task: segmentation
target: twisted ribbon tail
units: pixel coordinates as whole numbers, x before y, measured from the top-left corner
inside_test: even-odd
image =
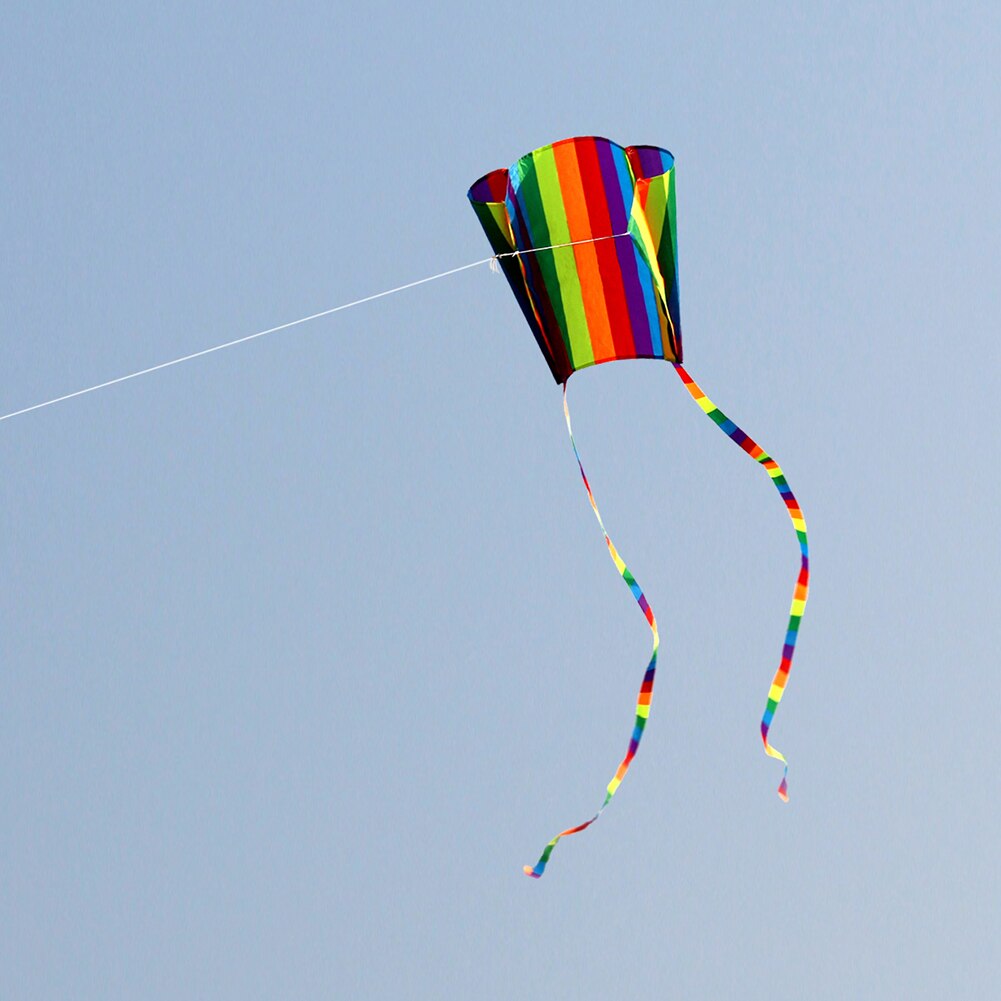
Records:
[[[693,399],[714,423],[749,455],[765,468],[783,499],[793,524],[801,548],[801,564],[794,590],[786,636],[780,664],[773,679],[761,725],[761,735],[766,753],[784,764],[783,778],[778,788],[778,794],[783,801],[788,802],[788,764],[783,754],[770,744],[768,734],[775,712],[783,696],[792,662],[799,629],[808,596],[809,580],[809,559],[807,529],[801,509],[778,463],[713,404],[680,363],[674,362],[674,367]]]
[[[652,632],[653,640],[652,653],[642,681],[637,701],[634,727],[626,753],[607,787],[605,796],[601,806],[593,817],[585,822],[562,831],[549,841],[535,866],[523,866],[525,874],[537,879],[542,876],[557,843],[564,837],[583,831],[596,821],[612,799],[623,779],[637,751],[649,716],[654,686],[659,645],[659,636],[655,617],[639,585],[617,551],[606,530],[592,492],[574,439],[567,401],[567,390],[565,382],[563,388],[563,406],[569,436],[591,506],[600,526],[611,557],[623,579],[631,591],[645,617]]]

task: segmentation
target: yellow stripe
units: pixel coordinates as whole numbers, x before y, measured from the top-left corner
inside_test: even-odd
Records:
[[[613,560],[617,568],[622,575],[627,568],[626,566],[609,538],[608,543],[609,550]]]
[[[559,283],[559,291],[563,304],[574,369],[592,364],[594,360],[574,247],[562,247],[551,252]],[[538,150],[533,156],[540,196],[543,204],[551,244],[569,243],[571,239],[553,149],[548,147]]]
[[[653,245],[658,256],[661,241],[663,234],[663,228],[667,215],[667,190],[664,181],[671,175],[661,175],[656,178],[647,179],[643,207],[643,211],[648,223]]]
[[[657,258],[657,246],[650,228],[649,220],[645,211],[649,182],[645,180],[638,180],[634,190],[634,197],[630,215],[629,230],[638,246],[649,267],[658,292],[661,310],[666,309],[666,293]]]

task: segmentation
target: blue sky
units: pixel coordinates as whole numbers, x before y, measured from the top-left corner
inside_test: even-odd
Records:
[[[613,805],[591,831],[560,846],[542,882],[520,875],[556,829],[589,817],[625,747],[650,635],[609,561],[579,481],[554,385],[503,279],[483,268],[0,425],[0,563],[8,573],[0,597],[0,994],[5,998],[607,998],[647,991],[671,998],[985,997],[998,982],[998,567],[997,312],[998,11],[988,4],[639,4],[622,13],[606,5],[415,6],[25,5],[6,13],[0,60],[0,411],[9,411],[485,256],[489,251],[464,195],[470,181],[549,140],[586,133],[669,147],[677,158],[681,303],[688,367],[713,399],[782,463],[810,524],[813,584],[792,679],[771,733],[792,764],[788,807],[773,794],[781,770],[761,753],[757,726],[781,645],[798,548],[770,482],[699,413],[665,364],[625,363],[584,371],[569,383],[575,433],[607,526],[657,612],[662,638],[658,692],[642,749]]]

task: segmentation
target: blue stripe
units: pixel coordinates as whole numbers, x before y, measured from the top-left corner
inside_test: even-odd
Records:
[[[628,224],[628,216],[633,200],[634,180],[630,165],[624,151],[620,148],[612,146],[612,155],[626,213],[626,220]]]
[[[660,326],[652,274],[637,245],[631,240],[634,253],[647,315],[647,320],[650,332],[652,346],[656,357],[663,357],[663,347],[660,334]]]

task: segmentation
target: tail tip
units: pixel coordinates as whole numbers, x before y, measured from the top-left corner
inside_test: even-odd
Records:
[[[525,875],[535,879],[541,878],[542,872],[536,870],[530,866],[526,865],[522,867]]]
[[[789,801],[787,780],[784,777],[776,793],[783,802],[788,803]]]

